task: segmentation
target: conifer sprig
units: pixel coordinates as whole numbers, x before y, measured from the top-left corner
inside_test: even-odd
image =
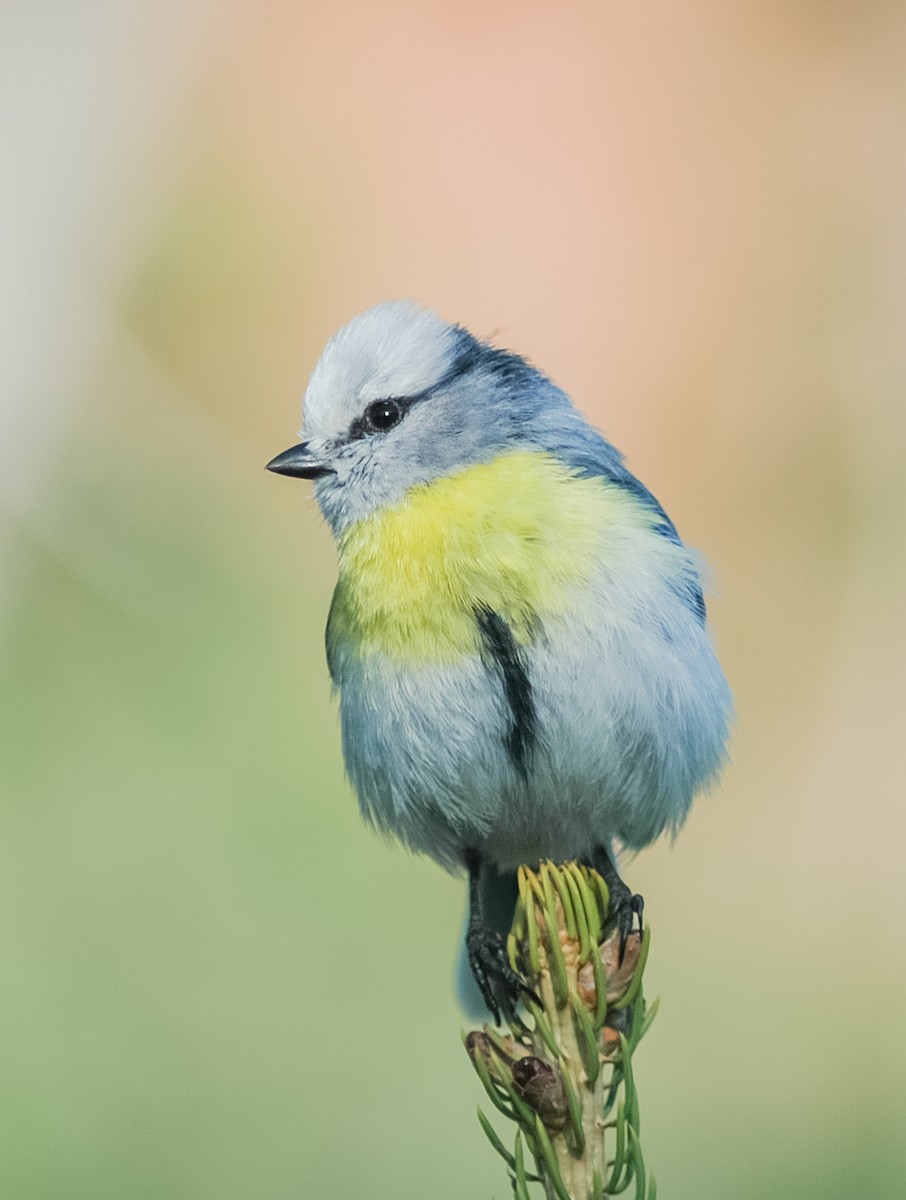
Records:
[[[634,1184],[634,1200],[656,1200],[656,1182],[646,1171],[640,1143],[639,1107],[631,1056],[655,1017],[656,1004],[646,1007],[641,984],[651,931],[630,934],[621,963],[619,959],[619,933],[607,934],[611,902],[603,879],[590,869],[571,862],[559,866],[544,862],[537,872],[520,867],[518,902],[508,942],[510,960],[542,1002],[527,1001],[527,1021],[511,1013],[506,1034],[488,1026],[465,1036],[467,1050],[493,1107],[517,1125],[513,1150],[509,1151],[488,1116],[479,1108],[479,1122],[492,1146],[505,1162],[517,1200],[532,1200],[532,1185],[542,1185],[547,1200],[601,1200],[624,1193]]]

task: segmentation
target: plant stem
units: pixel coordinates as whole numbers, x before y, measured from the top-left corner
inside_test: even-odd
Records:
[[[611,915],[606,883],[592,870],[574,863],[543,863],[537,871],[519,869],[519,899],[508,943],[511,960],[542,1003],[528,1002],[527,1022],[510,1013],[507,1034],[487,1026],[466,1036],[466,1048],[494,1106],[518,1125],[515,1149],[510,1154],[483,1113],[481,1126],[507,1165],[516,1196],[529,1200],[531,1184],[542,1184],[547,1200],[599,1200],[621,1193],[634,1181],[638,1200],[654,1200],[654,1180],[646,1175],[639,1140],[639,1112],[631,1056],[655,1012],[646,1013],[641,984],[651,931],[631,934],[620,963],[618,933],[603,938]]]

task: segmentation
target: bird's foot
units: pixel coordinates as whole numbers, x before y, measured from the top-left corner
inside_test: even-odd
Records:
[[[540,1005],[541,1001],[518,972],[510,964],[502,935],[484,924],[475,923],[469,928],[466,938],[466,946],[469,964],[484,1001],[492,1015],[496,1025],[500,1023],[501,1007],[508,1018],[513,1018],[522,995],[534,1000]]]
[[[608,880],[610,897],[610,919],[619,934],[619,948],[618,965],[622,965],[629,936],[633,931],[636,918],[638,918],[638,933],[641,938],[643,930],[644,899],[640,894],[632,893],[628,886],[617,875],[612,882]]]

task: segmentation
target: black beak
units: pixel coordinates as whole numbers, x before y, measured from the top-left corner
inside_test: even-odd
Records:
[[[300,443],[278,455],[266,464],[266,469],[279,474],[300,478],[313,479],[332,473],[332,468],[313,454],[308,443]]]

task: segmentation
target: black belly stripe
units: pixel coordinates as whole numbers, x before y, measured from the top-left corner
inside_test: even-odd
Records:
[[[505,746],[517,769],[525,778],[537,733],[537,720],[530,681],[521,649],[518,645],[508,624],[497,612],[485,606],[476,608],[476,618],[482,641],[483,655],[487,665],[500,674],[510,718],[509,726],[505,739]]]

